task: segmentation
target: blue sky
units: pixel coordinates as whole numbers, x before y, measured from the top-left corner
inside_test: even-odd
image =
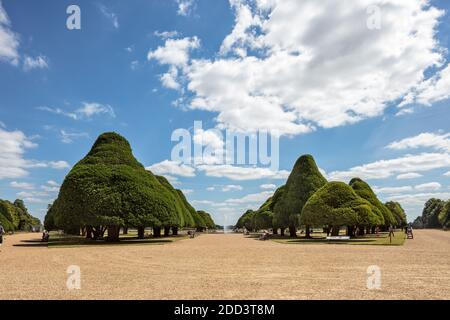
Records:
[[[23,198],[32,213],[43,219],[46,207],[57,195],[58,187],[72,166],[86,154],[98,135],[106,131],[116,131],[128,139],[138,160],[154,172],[168,176],[177,188],[183,189],[196,208],[210,211],[219,223],[232,224],[245,209],[258,207],[273,191],[274,187],[284,184],[287,173],[301,154],[311,153],[328,179],[348,182],[352,176],[360,176],[371,184],[382,200],[397,200],[404,206],[410,219],[420,214],[424,202],[431,197],[450,199],[450,87],[448,2],[413,0],[401,5],[393,1],[361,1],[356,7],[346,8],[341,1],[248,0],[88,1],[22,1],[2,0],[0,6],[0,199]],[[248,134],[267,129],[280,138],[279,169],[220,163],[217,159],[204,164],[179,163],[170,158],[175,142],[171,141],[172,132],[183,127],[216,151],[222,146],[216,130]],[[81,10],[81,30],[68,30],[66,8],[76,3]],[[202,121],[204,131],[193,132],[194,121]]]

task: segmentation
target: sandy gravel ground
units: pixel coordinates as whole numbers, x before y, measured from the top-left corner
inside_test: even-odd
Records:
[[[37,234],[22,234],[7,237],[0,253],[0,299],[316,299],[450,299],[450,232],[427,230],[415,232],[415,240],[408,240],[403,247],[312,244],[282,244],[270,241],[263,242],[233,234],[223,235],[203,235],[195,239],[188,239],[164,245],[140,245],[62,248],[37,247],[24,241],[35,239]],[[81,290],[68,290],[66,286],[67,275],[66,270],[69,265],[78,265],[81,269]],[[378,265],[381,269],[381,290],[367,290],[367,268],[371,265]]]

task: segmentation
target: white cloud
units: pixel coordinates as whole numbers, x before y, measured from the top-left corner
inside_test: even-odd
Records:
[[[265,191],[263,192],[254,194],[250,194],[245,196],[241,198],[229,199],[225,201],[226,203],[231,204],[249,204],[247,205],[256,204],[262,204],[268,198],[273,195],[273,191]]]
[[[261,187],[259,188],[269,190],[274,190],[276,187],[276,185],[272,184],[263,184],[259,186]]]
[[[174,38],[179,36],[180,35],[178,31],[167,31],[159,32],[161,31],[156,31],[155,30],[154,35],[165,40],[170,38]]]
[[[421,134],[398,141],[393,142],[386,147],[394,150],[419,149],[417,148],[431,148],[436,150],[450,152],[450,133],[443,134],[427,133],[421,133]]]
[[[180,191],[182,191],[184,195],[185,193],[185,195],[193,193],[195,191],[192,189],[183,189]]]
[[[189,54],[191,50],[196,49],[200,47],[200,40],[196,37],[187,37],[182,39],[166,39],[164,46],[159,47],[153,51],[149,51],[147,56],[148,60],[156,59],[160,64],[169,65],[177,67],[186,67],[189,61]]]
[[[239,191],[243,190],[243,187],[239,185],[226,185],[222,187],[222,191],[224,192],[235,191]]]
[[[139,66],[139,62],[138,60],[134,60],[130,63],[130,67],[132,70],[136,70]]]
[[[113,109],[110,105],[97,103],[98,102],[83,102],[81,107],[75,111],[75,112],[83,117],[88,118],[88,119],[95,115],[102,114],[106,114],[114,118],[115,114]]]
[[[176,0],[177,6],[178,4],[178,9],[177,14],[181,16],[187,16],[192,13],[193,10],[195,5],[195,0]]]
[[[422,172],[440,168],[445,168],[450,167],[450,154],[444,153],[420,153],[422,154],[412,155],[409,154],[402,157],[386,160],[381,160],[359,166],[354,167],[346,171],[334,171],[329,174],[330,179],[333,180],[347,181],[355,177],[359,177],[363,179],[381,179],[390,177],[395,174],[414,172]]]
[[[196,129],[194,133],[193,139],[194,143],[204,148],[202,154],[202,159],[195,159],[196,163],[209,164],[207,165],[215,164],[219,164],[224,162],[224,148],[225,146],[222,134],[218,130],[210,129],[211,130]]]
[[[407,173],[398,175],[396,178],[398,180],[403,180],[419,178],[423,176],[423,175],[418,173],[412,172],[411,173]]]
[[[66,144],[68,144],[72,143],[75,139],[80,138],[86,138],[90,136],[86,133],[73,133],[62,130],[60,131],[61,137],[61,141]]]
[[[35,188],[34,184],[30,183],[22,182],[12,181],[10,184],[11,187],[14,188],[18,189],[31,190],[35,189]]]
[[[51,180],[47,181],[47,184],[54,187],[59,187],[60,185],[56,182],[54,180]]]
[[[28,160],[24,159],[24,154],[26,150],[38,146],[30,140],[22,131],[7,131],[0,128],[0,179],[9,178],[18,178],[26,176],[28,173],[26,170]]]
[[[401,106],[407,105],[413,103],[417,103],[422,104],[427,106],[431,106],[435,102],[441,101],[450,98],[450,63],[445,68],[441,70],[430,78],[425,81],[412,90],[410,94],[406,96]]]
[[[68,162],[64,161],[49,161],[48,163],[48,167],[59,170],[70,168],[70,166]]]
[[[209,187],[207,187],[206,190],[209,191],[214,191],[215,189],[215,187],[213,186]]]
[[[416,184],[415,189],[419,191],[434,191],[439,190],[442,186],[440,183],[436,182],[430,182],[432,183],[428,183],[417,185]]]
[[[0,61],[4,61],[16,66],[19,64],[19,60],[20,58],[18,50],[19,46],[19,36],[11,30],[11,22],[5,10],[2,5],[2,3],[0,0]]]
[[[160,175],[166,175],[166,174],[170,175],[186,177],[195,177],[195,169],[192,167],[175,161],[167,160],[152,165],[145,168],[155,174]]]
[[[111,11],[110,9],[103,5],[99,5],[100,12],[111,22],[115,29],[118,29],[119,27],[119,23],[117,14]]]
[[[268,178],[273,179],[285,179],[289,176],[289,172],[284,170],[278,171],[273,171],[269,168],[247,167],[241,167],[229,165],[199,165],[198,169],[206,174],[206,176],[220,178],[227,178],[233,180],[239,181],[250,180],[255,180]]]
[[[404,186],[400,187],[374,187],[373,189],[375,193],[380,194],[399,194],[409,192],[413,190],[413,187],[409,186]]]
[[[216,113],[219,127],[248,131],[263,129],[275,130],[282,134],[298,134],[312,131],[317,126],[328,128],[350,124],[369,118],[381,115],[389,104],[402,98],[420,85],[427,87],[426,70],[443,64],[443,54],[435,35],[439,20],[445,13],[423,0],[398,1],[394,0],[362,0],[352,5],[351,9],[341,0],[324,0],[319,3],[314,0],[275,0],[269,1],[231,0],[232,8],[236,11],[235,27],[222,43],[221,54],[212,59],[189,60],[185,50],[174,56],[162,48],[150,53],[162,64],[183,65],[182,76],[186,81],[186,88],[194,95],[189,107]],[[382,11],[382,28],[378,30],[367,29],[367,8],[371,5],[379,5]]]
[[[449,171],[445,173],[444,172],[444,176],[450,177],[450,171]]]
[[[391,196],[386,199],[389,201],[396,201],[400,202],[404,206],[411,206],[417,213],[421,212],[419,210],[423,207],[424,203],[431,198],[446,199],[450,199],[450,193],[446,192],[441,193],[425,193],[398,195]]]
[[[25,71],[29,71],[33,69],[43,69],[48,68],[48,58],[42,55],[40,55],[34,58],[29,56],[25,56],[23,64],[23,68]]]
[[[64,110],[60,108],[53,108],[45,106],[37,107],[38,110],[44,111],[68,117],[74,120],[78,120],[85,119],[89,120],[94,116],[104,114],[109,116],[115,118],[115,114],[114,110],[111,106],[107,104],[103,104],[95,102],[82,102],[81,106],[73,112],[69,112]]]

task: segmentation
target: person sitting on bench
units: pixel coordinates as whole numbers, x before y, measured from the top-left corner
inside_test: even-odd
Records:
[[[44,230],[42,237],[42,242],[48,242],[49,238],[49,232],[46,230]]]

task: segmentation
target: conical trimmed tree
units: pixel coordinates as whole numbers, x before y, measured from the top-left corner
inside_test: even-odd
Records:
[[[327,181],[320,172],[312,156],[310,155],[303,155],[296,162],[285,186],[284,191],[280,199],[274,209],[274,218],[281,228],[289,227],[290,236],[295,238],[300,214],[307,200],[319,189],[325,185]],[[307,231],[309,231],[309,227],[307,224]],[[309,237],[309,232],[307,232],[307,236]]]
[[[359,178],[353,178],[349,184],[358,195],[364,199],[368,201],[380,211],[382,215],[383,220],[380,225],[387,227],[390,225],[396,225],[396,221],[397,222],[392,213],[377,197],[371,188],[366,182]],[[360,228],[361,233],[363,233],[363,229]],[[370,227],[374,230],[374,225]]]
[[[93,234],[95,238],[102,237],[107,228],[109,241],[118,241],[120,226],[147,227],[159,227],[176,225],[178,221],[176,210],[167,190],[160,184],[156,177],[146,171],[143,165],[135,159],[128,141],[117,133],[109,132],[99,136],[89,153],[73,167],[63,182],[57,199],[52,207],[53,220],[57,226],[66,230],[78,230],[82,227],[86,226],[88,230],[87,237]]]
[[[378,209],[369,202],[357,195],[351,187],[342,182],[329,182],[312,195],[303,208],[300,220],[301,224],[319,227],[325,227],[332,228],[334,235],[338,235],[341,226],[353,227],[354,226],[368,226],[380,223]]]

